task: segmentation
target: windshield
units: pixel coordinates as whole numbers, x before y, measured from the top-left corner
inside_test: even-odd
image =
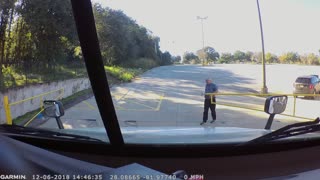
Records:
[[[310,79],[299,76],[319,75],[319,36],[320,26],[316,25],[320,4],[310,0],[291,1],[259,0],[170,1],[142,0],[133,1],[125,0],[92,0],[92,8],[101,56],[114,107],[99,107],[97,101],[103,97],[94,96],[86,67],[90,60],[84,58],[70,1],[38,0],[2,0],[0,6],[0,84],[1,92],[0,123],[58,131],[72,134],[83,135],[109,142],[105,124],[108,119],[104,119],[100,113],[114,108],[119,126],[125,143],[216,143],[248,141],[269,132],[265,127],[270,115],[264,112],[266,98],[273,95],[288,95],[286,110],[274,118],[271,129],[275,130],[290,124],[315,120],[318,114],[320,86],[316,83],[309,86],[295,83],[310,83]]]

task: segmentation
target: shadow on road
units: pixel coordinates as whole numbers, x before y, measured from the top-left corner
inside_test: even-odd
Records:
[[[163,92],[175,94],[178,93],[183,96],[183,94],[194,95],[198,95],[204,91],[205,83],[205,79],[209,77],[219,86],[219,91],[221,92],[228,91],[226,92],[249,93],[258,93],[257,89],[254,87],[258,86],[254,83],[254,79],[244,77],[240,77],[228,70],[218,68],[218,67],[187,66],[175,66],[173,69],[172,66],[165,66],[163,67],[158,67],[162,69],[160,71],[158,68],[156,75],[152,71],[148,72],[141,76],[141,79],[132,83],[127,84],[128,87],[134,88],[135,91],[143,93],[147,90],[152,90],[158,92]]]

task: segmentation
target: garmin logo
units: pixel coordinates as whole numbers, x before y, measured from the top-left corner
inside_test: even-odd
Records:
[[[9,180],[14,179],[16,180],[17,179],[21,180],[19,179],[27,179],[26,176],[27,175],[0,175],[0,180],[4,180],[11,179]]]

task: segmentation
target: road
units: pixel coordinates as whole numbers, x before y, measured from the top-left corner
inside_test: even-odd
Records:
[[[261,90],[262,70],[262,65],[232,64],[230,65],[214,65],[205,67],[198,65],[187,65],[165,66],[159,67],[148,71],[130,83],[118,85],[111,88],[114,103],[119,121],[121,126],[198,126],[202,120],[203,106],[203,96],[200,95],[204,90],[205,80],[209,76],[219,87],[219,92],[224,93],[234,92],[239,93],[256,93]],[[313,66],[283,65],[268,65],[266,69],[267,75],[267,86],[270,92],[283,93],[292,93],[292,85],[296,77],[300,75],[313,74],[319,74],[320,68]],[[257,128],[263,128],[268,118],[267,113],[219,105],[217,107],[217,121],[212,124],[208,123],[204,126],[221,126],[234,127]],[[61,118],[66,128],[75,128],[103,126],[94,97],[74,106],[66,111],[65,116]],[[253,108],[263,109],[265,99],[260,97],[234,96],[220,96],[216,98],[218,103],[230,103]],[[320,105],[318,100],[310,100],[297,98],[297,106],[296,115],[314,118],[318,116],[317,107]],[[283,116],[276,116],[272,128],[276,129],[292,123],[306,121],[305,119],[301,119]],[[55,121],[51,120],[40,126],[50,128],[57,127]],[[289,99],[286,113],[293,113],[293,99]]]

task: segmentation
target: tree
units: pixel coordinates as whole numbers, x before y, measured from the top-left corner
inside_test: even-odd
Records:
[[[181,61],[181,56],[172,56],[172,59],[173,63],[180,63]]]
[[[306,54],[304,54],[300,56],[300,62],[303,64],[309,64],[308,59],[308,55]]]
[[[134,61],[141,58],[147,59],[151,59],[156,60],[158,64],[167,64],[169,62],[162,62],[161,59],[162,53],[159,46],[160,38],[152,35],[152,33],[142,26],[139,26],[136,22],[126,15],[121,11],[117,10],[113,10],[108,8],[104,8],[99,4],[94,4],[93,10],[95,18],[102,56],[104,63],[108,65],[118,64],[119,65],[124,64],[129,61]]]
[[[204,48],[197,51],[197,53],[198,57],[204,61],[204,62],[208,61],[209,62],[213,62],[217,60],[218,58],[219,60],[219,53],[215,51],[215,49],[211,47],[208,46]]]
[[[255,52],[254,54],[253,52],[252,58],[252,62],[258,63],[262,63],[262,52]]]
[[[219,63],[229,63],[233,62],[234,58],[233,60],[233,55],[230,53],[222,53],[220,59],[219,58]]]
[[[190,52],[185,52],[183,56],[183,63],[188,64],[197,64],[201,63],[201,61],[194,53]]]
[[[176,61],[179,61],[180,63],[181,59],[181,56],[179,55],[177,56],[176,57]]]
[[[239,61],[242,62],[246,60],[246,54],[243,52],[238,50],[234,52],[233,57],[235,61]]]
[[[247,51],[245,54],[246,61],[251,62],[253,61],[253,55],[254,53],[250,51]]]
[[[300,61],[300,55],[299,57],[298,53],[294,52],[289,52],[285,53],[280,56],[279,57],[279,61],[282,63],[296,63]]]
[[[35,58],[39,61],[47,63],[41,63],[50,69],[59,61],[63,59],[62,57],[65,57],[66,49],[70,49],[69,50],[72,55],[73,49],[64,45],[68,45],[67,41],[71,42],[71,44],[75,43],[77,38],[75,25],[74,23],[72,10],[70,1],[66,1],[42,0],[23,0],[21,5],[18,9],[18,11],[21,15],[22,21],[26,22],[25,26],[29,31],[31,35],[30,37],[34,46],[35,54],[34,52]]]
[[[269,52],[267,53],[266,53],[265,57],[266,63],[277,63],[278,61],[278,57],[275,55]]]
[[[287,59],[287,54],[283,54],[279,56],[279,62],[283,64],[286,63],[288,58]]]
[[[162,56],[162,60],[160,65],[167,65],[172,64],[172,55],[167,51],[163,53]]]
[[[72,65],[83,65],[81,49],[77,34],[70,1],[42,0],[0,0],[0,88],[4,87],[4,77],[2,73],[3,68],[9,66],[16,73],[24,74],[26,76],[20,76],[28,83],[27,74],[31,72],[41,76],[46,77],[47,73],[58,72],[66,66]],[[121,11],[102,7],[96,3],[93,8],[102,57],[105,65],[127,65],[131,67],[132,63],[137,63],[134,65],[148,64],[144,67],[154,67],[159,65],[172,63],[172,58],[169,52],[162,53],[159,46],[160,38],[153,35],[151,31],[142,26],[138,25],[135,21],[126,15]]]
[[[309,53],[311,54],[308,54],[308,64],[313,65],[319,65],[319,57],[313,53]]]
[[[296,63],[300,61],[300,57],[298,53],[294,52],[289,52],[287,53],[288,59],[291,63]]]
[[[0,88],[2,89],[4,86],[3,71],[2,73],[3,67],[4,64],[5,66],[7,62],[8,64],[8,54],[10,53],[9,48],[10,50],[12,42],[11,39],[11,28],[14,15],[15,7],[14,5],[16,1],[14,0],[4,0],[0,1]]]
[[[16,2],[12,0],[3,0],[1,1],[0,2],[0,62],[3,63],[4,63],[6,55],[5,52],[8,41],[11,37],[10,37],[12,21],[13,19],[13,13],[15,9],[14,3]]]

